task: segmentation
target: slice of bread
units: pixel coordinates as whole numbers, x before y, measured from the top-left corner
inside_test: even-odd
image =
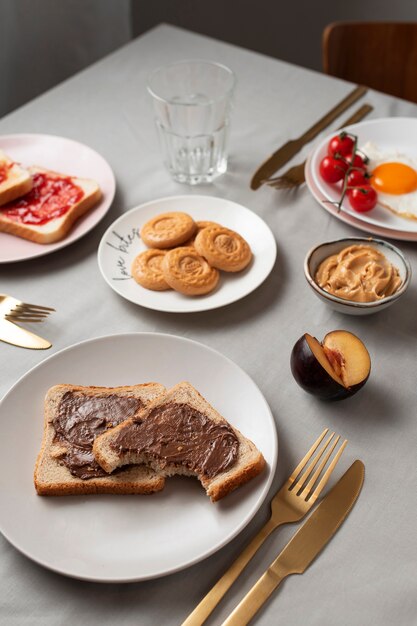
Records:
[[[101,494],[145,494],[162,490],[164,486],[164,478],[154,472],[151,468],[140,465],[126,468],[110,476],[101,476],[84,479],[72,474],[64,462],[68,449],[65,439],[60,438],[54,426],[54,420],[58,419],[60,409],[69,398],[82,403],[77,408],[83,412],[83,403],[99,398],[111,396],[118,396],[122,398],[136,397],[144,407],[165,391],[164,387],[157,383],[112,388],[100,387],[84,387],[65,384],[57,385],[49,389],[45,398],[44,411],[44,432],[41,450],[38,456],[35,468],[34,479],[37,494],[51,496]],[[63,419],[68,421],[69,432],[72,425],[71,418],[71,409],[64,413]],[[87,444],[83,451],[93,459],[91,452],[92,446]],[[88,406],[84,403],[84,412],[88,413]]]
[[[33,181],[33,188],[25,197],[16,199],[0,208],[0,232],[4,232],[21,237],[40,244],[48,244],[64,239],[76,220],[93,207],[101,198],[101,191],[97,183],[93,180],[68,176],[39,167],[30,167],[29,171]],[[51,181],[64,181],[68,180],[81,189],[83,193],[81,197],[75,201],[72,198],[68,200],[69,209],[65,213],[54,215],[54,199],[60,199],[64,205],[67,197],[64,193],[56,190],[48,195],[48,199],[39,203],[38,183],[42,176]],[[30,209],[34,218],[31,223],[24,222],[19,217],[20,210],[25,210]],[[47,211],[52,217],[43,223],[43,219]],[[40,223],[35,223],[38,218]]]
[[[264,457],[254,444],[226,421],[199,393],[189,382],[182,382],[164,393],[130,419],[96,437],[93,447],[94,456],[103,469],[109,473],[126,464],[145,463],[164,476],[169,476],[177,474],[195,476],[199,479],[212,501],[217,501],[261,472],[265,465]],[[193,468],[193,464],[184,459],[179,462],[169,462],[164,454],[168,445],[175,444],[180,452],[190,444],[196,435],[201,417],[208,421],[210,427],[226,427],[226,436],[238,443],[236,456],[231,464],[214,475],[209,475],[203,471]],[[132,432],[133,438],[135,429],[140,429],[142,424],[146,429],[147,420],[155,420],[155,416],[173,405],[178,405],[178,410],[185,406],[192,410],[187,409],[189,418],[186,429],[182,431],[182,435],[172,431],[172,422],[161,420],[163,436],[159,452],[152,446],[152,450],[145,446],[140,449],[130,445],[128,449],[120,443],[120,439]],[[217,444],[213,441],[208,444],[206,457],[212,454],[212,446]],[[188,435],[184,439],[184,431]],[[156,417],[157,421],[162,418]]]
[[[31,191],[33,184],[32,177],[28,170],[25,169],[10,159],[4,152],[0,150],[0,206],[4,205],[26,194]]]

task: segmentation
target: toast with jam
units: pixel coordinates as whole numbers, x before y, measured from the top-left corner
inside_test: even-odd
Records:
[[[29,171],[10,159],[4,152],[0,150],[0,207],[26,194],[31,191],[33,184],[32,177]]]
[[[178,474],[197,477],[213,502],[219,500],[260,473],[264,469],[265,463],[264,457],[254,444],[226,421],[200,394],[189,382],[183,382],[158,396],[155,400],[125,421],[95,438],[93,446],[93,453],[98,464],[107,472],[112,473],[125,465],[145,464],[162,476],[166,477]]]
[[[35,489],[39,495],[52,496],[99,494],[147,494],[163,489],[165,480],[150,467],[139,465],[124,468],[110,475],[102,469],[94,459],[92,448],[95,437],[129,418],[145,407],[166,389],[157,382],[139,385],[112,388],[102,387],[86,387],[60,384],[53,387],[47,392],[44,407],[44,432],[41,450],[37,459],[34,476]]]
[[[68,176],[39,167],[29,167],[30,187],[0,207],[0,231],[21,237],[40,244],[49,244],[60,240],[66,236],[76,220],[92,208],[101,198],[101,192],[97,183],[93,180]]]

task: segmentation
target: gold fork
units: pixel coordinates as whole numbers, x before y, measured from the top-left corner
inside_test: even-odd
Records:
[[[52,308],[23,302],[5,294],[0,294],[0,317],[13,322],[41,322],[52,312],[56,310]]]
[[[276,189],[292,189],[299,186],[305,182],[305,167],[306,161],[291,167],[281,175],[276,177],[265,180],[263,183]],[[364,104],[350,117],[345,121],[343,125],[338,128],[338,131],[349,125],[358,122],[371,112],[374,108],[368,104]]]
[[[320,477],[336,446],[340,439],[334,432],[328,437],[312,460],[308,463],[327,434],[329,429],[325,429],[271,501],[271,515],[269,520],[252,540],[226,572],[206,595],[183,623],[182,626],[198,626],[202,625],[272,531],[283,524],[299,521],[310,510],[328,481],[347,443],[347,439],[343,441],[337,452],[321,478]]]

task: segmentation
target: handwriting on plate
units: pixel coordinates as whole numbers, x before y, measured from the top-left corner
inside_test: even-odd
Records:
[[[106,242],[109,246],[119,252],[119,256],[117,257],[116,264],[118,275],[112,278],[114,280],[127,280],[132,278],[131,274],[127,267],[127,259],[122,255],[128,255],[132,244],[138,239],[140,239],[139,230],[138,228],[132,228],[129,233],[122,235],[115,231],[111,231],[115,238],[114,242]]]

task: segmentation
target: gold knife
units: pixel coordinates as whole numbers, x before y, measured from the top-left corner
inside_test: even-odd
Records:
[[[253,176],[250,184],[251,189],[255,190],[259,188],[265,180],[273,174],[298,153],[303,146],[311,141],[349,107],[367,92],[367,88],[363,86],[358,86],[333,108],[322,118],[311,127],[301,136],[295,140],[291,140],[286,143],[268,158],[258,169]]]
[[[1,341],[20,347],[35,349],[49,349],[52,345],[50,342],[23,328],[5,319],[0,319],[0,341]]]
[[[301,527],[263,575],[224,622],[221,626],[245,626],[257,612],[284,578],[291,574],[302,574],[331,538],[349,513],[359,495],[364,479],[364,465],[360,460],[356,460]]]

